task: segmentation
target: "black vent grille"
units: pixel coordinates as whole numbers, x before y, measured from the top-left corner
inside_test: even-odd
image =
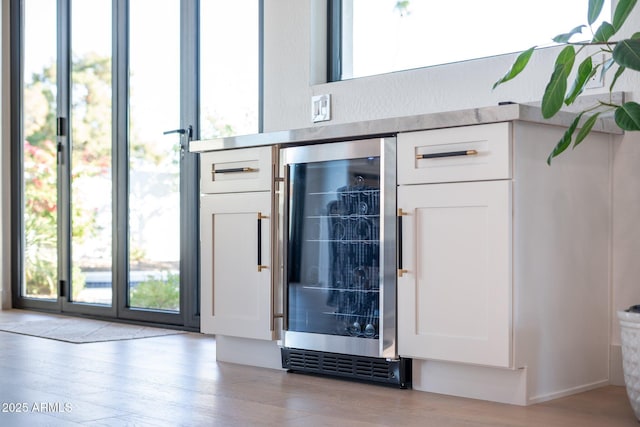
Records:
[[[282,348],[282,363],[284,368],[294,372],[301,372],[342,377],[358,380],[393,385],[403,388],[410,387],[411,379],[411,359],[388,360],[380,358],[365,357],[287,348]]]
[[[319,370],[321,365],[320,364],[320,359],[319,355],[311,355],[297,354],[298,353],[290,355],[290,360],[291,366],[298,369],[307,370]]]

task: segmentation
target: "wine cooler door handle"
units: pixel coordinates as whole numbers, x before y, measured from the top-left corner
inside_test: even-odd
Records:
[[[269,217],[261,214],[263,213],[258,212],[257,225],[257,266],[258,272],[268,268],[268,266],[262,264],[262,220]]]
[[[420,154],[416,154],[416,159],[444,158],[444,157],[467,156],[477,155],[479,151],[475,150],[465,150],[461,151],[443,152],[438,153]]]
[[[398,277],[402,277],[405,274],[409,271],[403,268],[403,229],[402,225],[403,217],[409,214],[401,209],[398,209],[397,228],[397,245],[398,259],[397,261],[398,265],[398,269],[397,271]]]

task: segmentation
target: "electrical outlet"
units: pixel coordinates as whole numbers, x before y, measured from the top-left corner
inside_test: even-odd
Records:
[[[331,94],[325,94],[321,95],[312,96],[312,122],[318,122],[331,120]]]

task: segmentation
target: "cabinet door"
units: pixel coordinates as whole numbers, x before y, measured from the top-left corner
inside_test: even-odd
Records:
[[[402,223],[402,268],[408,271],[398,279],[398,349],[401,356],[507,367],[511,366],[512,359],[511,342],[512,321],[511,226],[511,181],[488,181],[482,182],[404,186],[398,188],[398,206],[405,215],[400,215]]]
[[[207,195],[201,197],[201,332],[206,333],[248,338],[270,340],[275,338],[271,329],[272,303],[271,270],[271,197],[269,192]]]

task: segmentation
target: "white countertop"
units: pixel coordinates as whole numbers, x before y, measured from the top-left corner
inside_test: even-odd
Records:
[[[316,126],[305,128],[204,140],[191,141],[189,149],[192,152],[201,152],[279,144],[288,145],[296,145],[321,141],[351,140],[375,136],[392,135],[403,132],[511,121],[523,121],[568,127],[576,117],[575,113],[561,112],[549,120],[543,118],[539,107],[522,104],[507,104],[503,105],[462,110],[375,120],[352,123]],[[623,134],[611,117],[599,118],[592,131],[616,134]]]

